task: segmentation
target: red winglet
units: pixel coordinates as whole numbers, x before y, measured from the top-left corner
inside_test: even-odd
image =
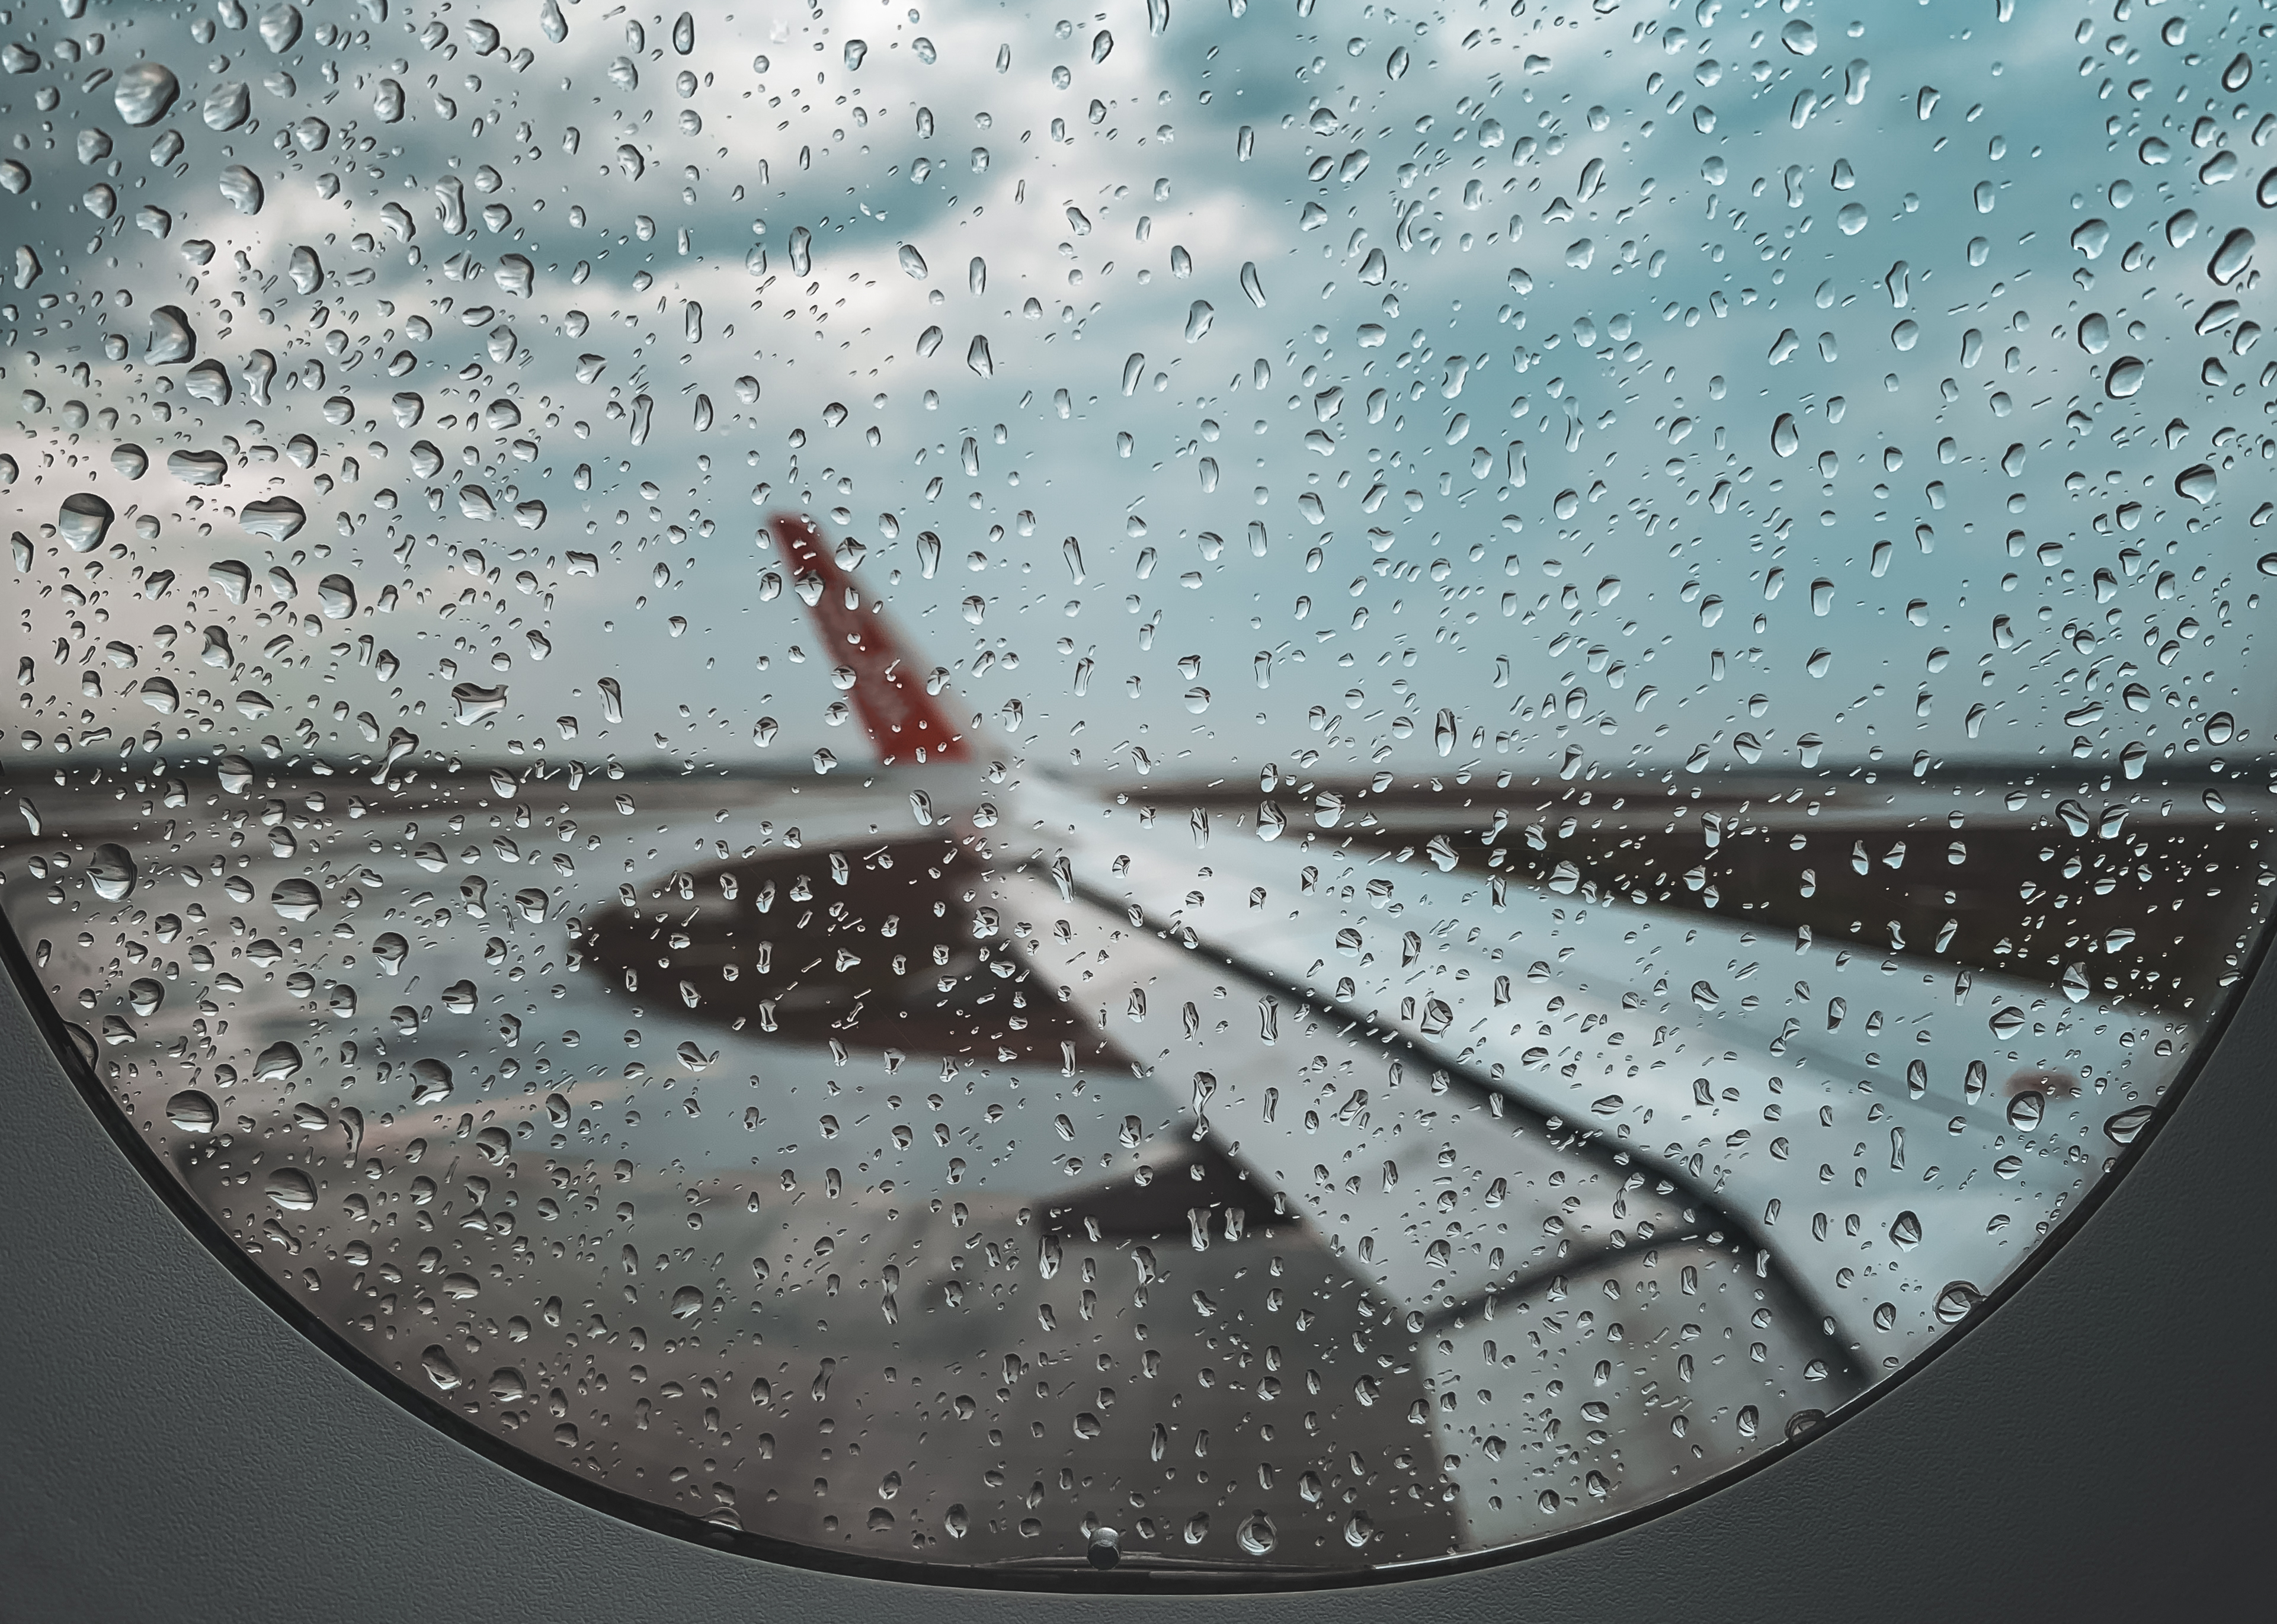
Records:
[[[849,697],[885,765],[911,759],[928,762],[971,760],[971,750],[913,670],[914,663],[876,606],[864,604],[859,591],[825,546],[819,529],[802,515],[777,514],[770,520],[772,533],[798,576],[817,578],[822,586],[810,610],[833,660],[853,669],[857,677]]]

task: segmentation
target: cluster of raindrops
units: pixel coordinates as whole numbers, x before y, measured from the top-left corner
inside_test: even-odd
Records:
[[[583,1],[60,2],[0,13],[0,378],[15,678],[0,903],[72,1065],[236,1254],[398,1381],[529,1461],[698,1523],[845,1560],[1290,1575],[1519,1548],[1680,1494],[1824,1423],[1971,1318],[2139,1143],[2229,1003],[2269,907],[2277,705],[2258,623],[2277,565],[2277,360],[2261,349],[2277,148],[2267,13],[2134,0],[2057,11],[1998,0],[1835,18],[1808,0],[1464,4],[1414,17],[1356,0],[1120,0],[1084,17],[823,4],[766,19]]]

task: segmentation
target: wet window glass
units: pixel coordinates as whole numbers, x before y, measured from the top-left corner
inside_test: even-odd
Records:
[[[0,870],[17,970],[78,1078],[216,1246],[438,1423],[628,1513],[794,1560],[1102,1584],[1165,1570],[1265,1585],[1520,1551],[1708,1485],[1814,1433],[1968,1324],[2093,1198],[2185,1080],[2245,974],[2269,896],[2273,383],[2265,278],[2277,179],[2267,11],[2134,0],[2083,5],[1118,0],[1098,11],[930,3],[678,12],[628,4],[27,1],[0,15],[0,400],[14,690]]]

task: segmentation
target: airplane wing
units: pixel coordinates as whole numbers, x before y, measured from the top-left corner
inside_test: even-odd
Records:
[[[1201,896],[1185,831],[1050,782],[1025,782],[994,812],[1015,835],[947,848],[928,868],[944,873],[961,860],[985,888],[983,931],[1000,932],[1032,1009],[1020,1030],[1049,1029],[1062,1046],[1066,1071],[1107,1060],[1136,1073],[1155,1103],[1145,1118],[1176,1123],[1192,1180],[1256,1193],[1208,1202],[1167,1201],[1169,1238],[1199,1251],[1240,1234],[1253,1208],[1271,1225],[1309,1230],[1340,1273],[1397,1323],[1436,1330],[1408,1362],[1443,1460],[1480,1465],[1483,1440],[1525,1429],[1515,1392],[1482,1415],[1438,1403],[1482,1357],[1481,1332],[1501,1302],[1530,1306],[1564,1300],[1577,1278],[1603,1290],[1650,1248],[1689,1257],[1681,1277],[1773,1302],[1758,1331],[1778,1348],[1794,1408],[1831,1407],[1863,1387],[1866,1369],[1817,1292],[1793,1274],[1760,1225],[1694,1169],[1590,1121],[1588,1101],[1544,1102],[1519,1082],[1520,1045],[1442,1043],[1411,997],[1398,1013],[1354,1009],[1322,975],[1333,905],[1303,895],[1303,837],[1278,848],[1232,829],[1205,855],[1222,878]],[[824,583],[810,606],[826,637],[864,658],[851,694],[882,764],[907,759],[895,698],[864,705],[871,672],[912,673],[919,662],[827,563],[819,534],[804,520],[776,520],[788,553]],[[1518,1518],[1538,1515],[1488,1467],[1472,1477],[1466,1513],[1480,1536],[1511,1537]],[[1677,1389],[1680,1323],[1656,1327],[1611,1399]],[[1093,1213],[1162,1207],[1119,1164],[1053,1205]],[[1494,1215],[1458,1247],[1448,1240],[1447,1200]],[[1001,1059],[1033,1051],[1001,1022]],[[1495,969],[1482,956],[1462,973],[1483,989]],[[1737,1414],[1755,1384],[1740,1381],[1722,1409]],[[1687,1450],[1659,1469],[1697,1468]]]

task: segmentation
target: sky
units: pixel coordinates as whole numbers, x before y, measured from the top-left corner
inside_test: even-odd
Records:
[[[93,591],[135,667],[36,678],[27,734],[163,733],[169,755],[255,745],[353,756],[401,726],[423,756],[787,766],[869,757],[763,523],[780,508],[813,515],[985,743],[1040,771],[1216,779],[1282,763],[1321,774],[1653,770],[2089,759],[2199,749],[2218,711],[2253,749],[2273,691],[2257,629],[2265,355],[2234,354],[2263,300],[2253,260],[2223,284],[2208,263],[2253,208],[2258,104],[2219,82],[2250,24],[2179,13],[2181,41],[2049,8],[1750,6],[1173,5],[1155,33],[1146,5],[742,8],[674,30],[674,12],[592,4],[478,11],[373,3],[308,7],[297,33],[227,5],[19,9],[12,27],[44,60],[0,82],[24,186],[6,211],[18,284],[0,309],[18,519],[37,553],[22,656],[48,662],[50,592]],[[225,403],[147,347],[155,309],[174,306],[232,383]],[[181,90],[164,118],[129,126],[118,93],[138,60],[165,65]],[[55,539],[62,499],[91,492],[119,515],[92,555]],[[249,532],[245,504],[284,496],[308,515],[289,540]],[[221,452],[218,485],[186,484],[168,456]],[[315,581],[349,580],[355,610],[324,619]],[[234,560],[257,583],[239,606],[209,571]],[[163,673],[184,706],[155,713],[140,684]],[[227,669],[199,660],[206,625],[230,633]],[[246,370],[255,349],[278,364],[264,403]]]

